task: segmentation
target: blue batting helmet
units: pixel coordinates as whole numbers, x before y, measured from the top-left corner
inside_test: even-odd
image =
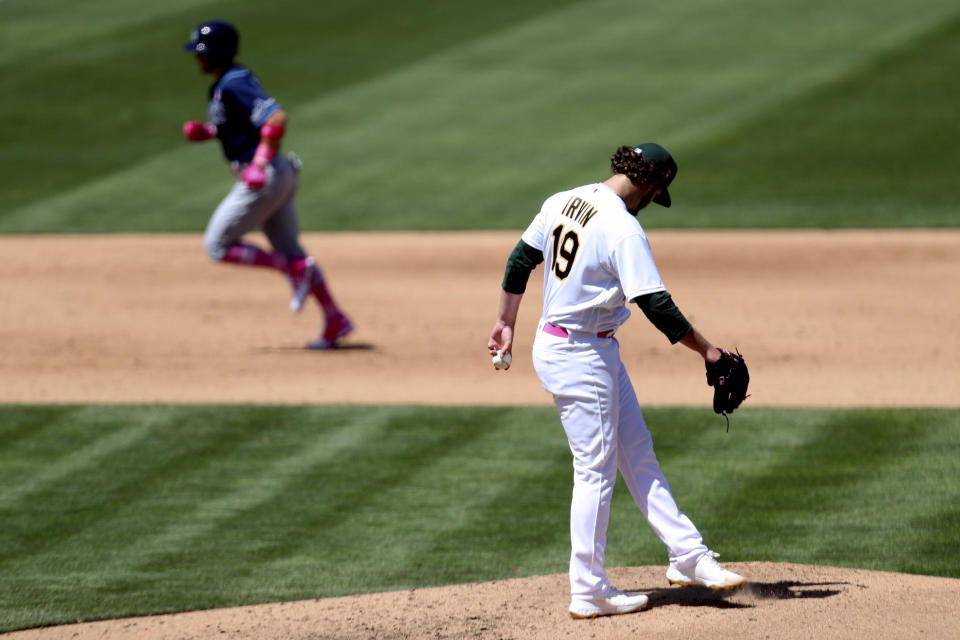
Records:
[[[239,40],[239,32],[230,24],[223,21],[210,21],[199,24],[191,33],[190,41],[184,45],[184,49],[196,54],[205,54],[212,67],[222,67],[229,66],[238,52]]]

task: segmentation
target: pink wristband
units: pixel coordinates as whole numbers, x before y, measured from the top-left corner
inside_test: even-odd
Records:
[[[252,163],[263,167],[267,165],[276,155],[279,142],[282,138],[285,132],[285,126],[266,123],[260,129],[261,140],[255,152]],[[274,144],[269,144],[268,141]]]
[[[256,149],[255,154],[252,160],[252,163],[262,167],[264,167],[276,156],[277,148],[271,146],[264,142],[261,142]]]
[[[183,126],[183,133],[188,140],[195,141],[205,141],[217,136],[216,127],[212,124],[195,120],[185,122]]]
[[[260,133],[261,139],[267,139],[275,142],[279,142],[285,134],[285,127],[282,125],[277,125],[266,123],[260,129]]]

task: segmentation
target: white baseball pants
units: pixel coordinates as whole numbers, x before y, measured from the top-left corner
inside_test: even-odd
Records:
[[[533,347],[533,364],[544,388],[553,395],[573,456],[574,478],[570,517],[571,539],[570,579],[572,597],[601,595],[609,585],[605,569],[605,547],[612,495],[619,467],[634,500],[656,534],[666,545],[670,561],[683,565],[694,560],[707,550],[696,527],[678,508],[654,453],[651,435],[646,426],[634,389],[620,358],[619,344],[614,337],[600,338],[593,334],[571,331],[566,338],[544,333],[541,321]]]

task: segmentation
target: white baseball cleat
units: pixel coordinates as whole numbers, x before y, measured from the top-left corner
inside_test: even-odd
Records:
[[[295,276],[291,275],[290,278],[293,289],[293,295],[290,302],[290,310],[296,314],[302,309],[304,304],[314,285],[322,279],[321,274],[313,257],[307,256],[305,267],[301,275]]]
[[[570,616],[575,619],[595,618],[601,616],[631,613],[644,609],[648,603],[648,596],[641,594],[631,594],[622,592],[610,586],[605,597],[582,598],[578,597],[572,599],[569,608]]]
[[[709,550],[698,559],[693,569],[684,571],[672,563],[666,572],[666,576],[670,584],[686,587],[697,585],[705,586],[713,590],[731,590],[741,588],[747,584],[747,580],[743,577],[722,567],[719,562],[715,559],[719,554]]]

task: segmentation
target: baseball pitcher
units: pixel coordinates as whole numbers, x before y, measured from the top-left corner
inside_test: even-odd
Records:
[[[657,143],[620,147],[611,157],[612,176],[602,182],[582,186],[550,196],[519,240],[507,262],[498,316],[487,345],[499,368],[508,368],[518,310],[531,271],[544,262],[543,308],[533,347],[533,365],[544,388],[552,394],[573,455],[574,483],[571,506],[570,615],[576,619],[639,611],[649,603],[646,595],[621,592],[609,583],[604,566],[607,525],[618,468],[637,506],[666,547],[669,557],[668,582],[687,586],[697,584],[716,589],[737,589],[747,581],[719,564],[691,520],[678,507],[660,467],[632,383],[621,360],[616,331],[630,317],[627,301],[637,305],[651,322],[674,344],[678,342],[702,356],[710,372],[717,361],[732,355],[712,345],[678,310],[661,279],[644,231],[635,215],[652,202],[668,208],[672,204],[668,188],[678,172],[674,158]]]

